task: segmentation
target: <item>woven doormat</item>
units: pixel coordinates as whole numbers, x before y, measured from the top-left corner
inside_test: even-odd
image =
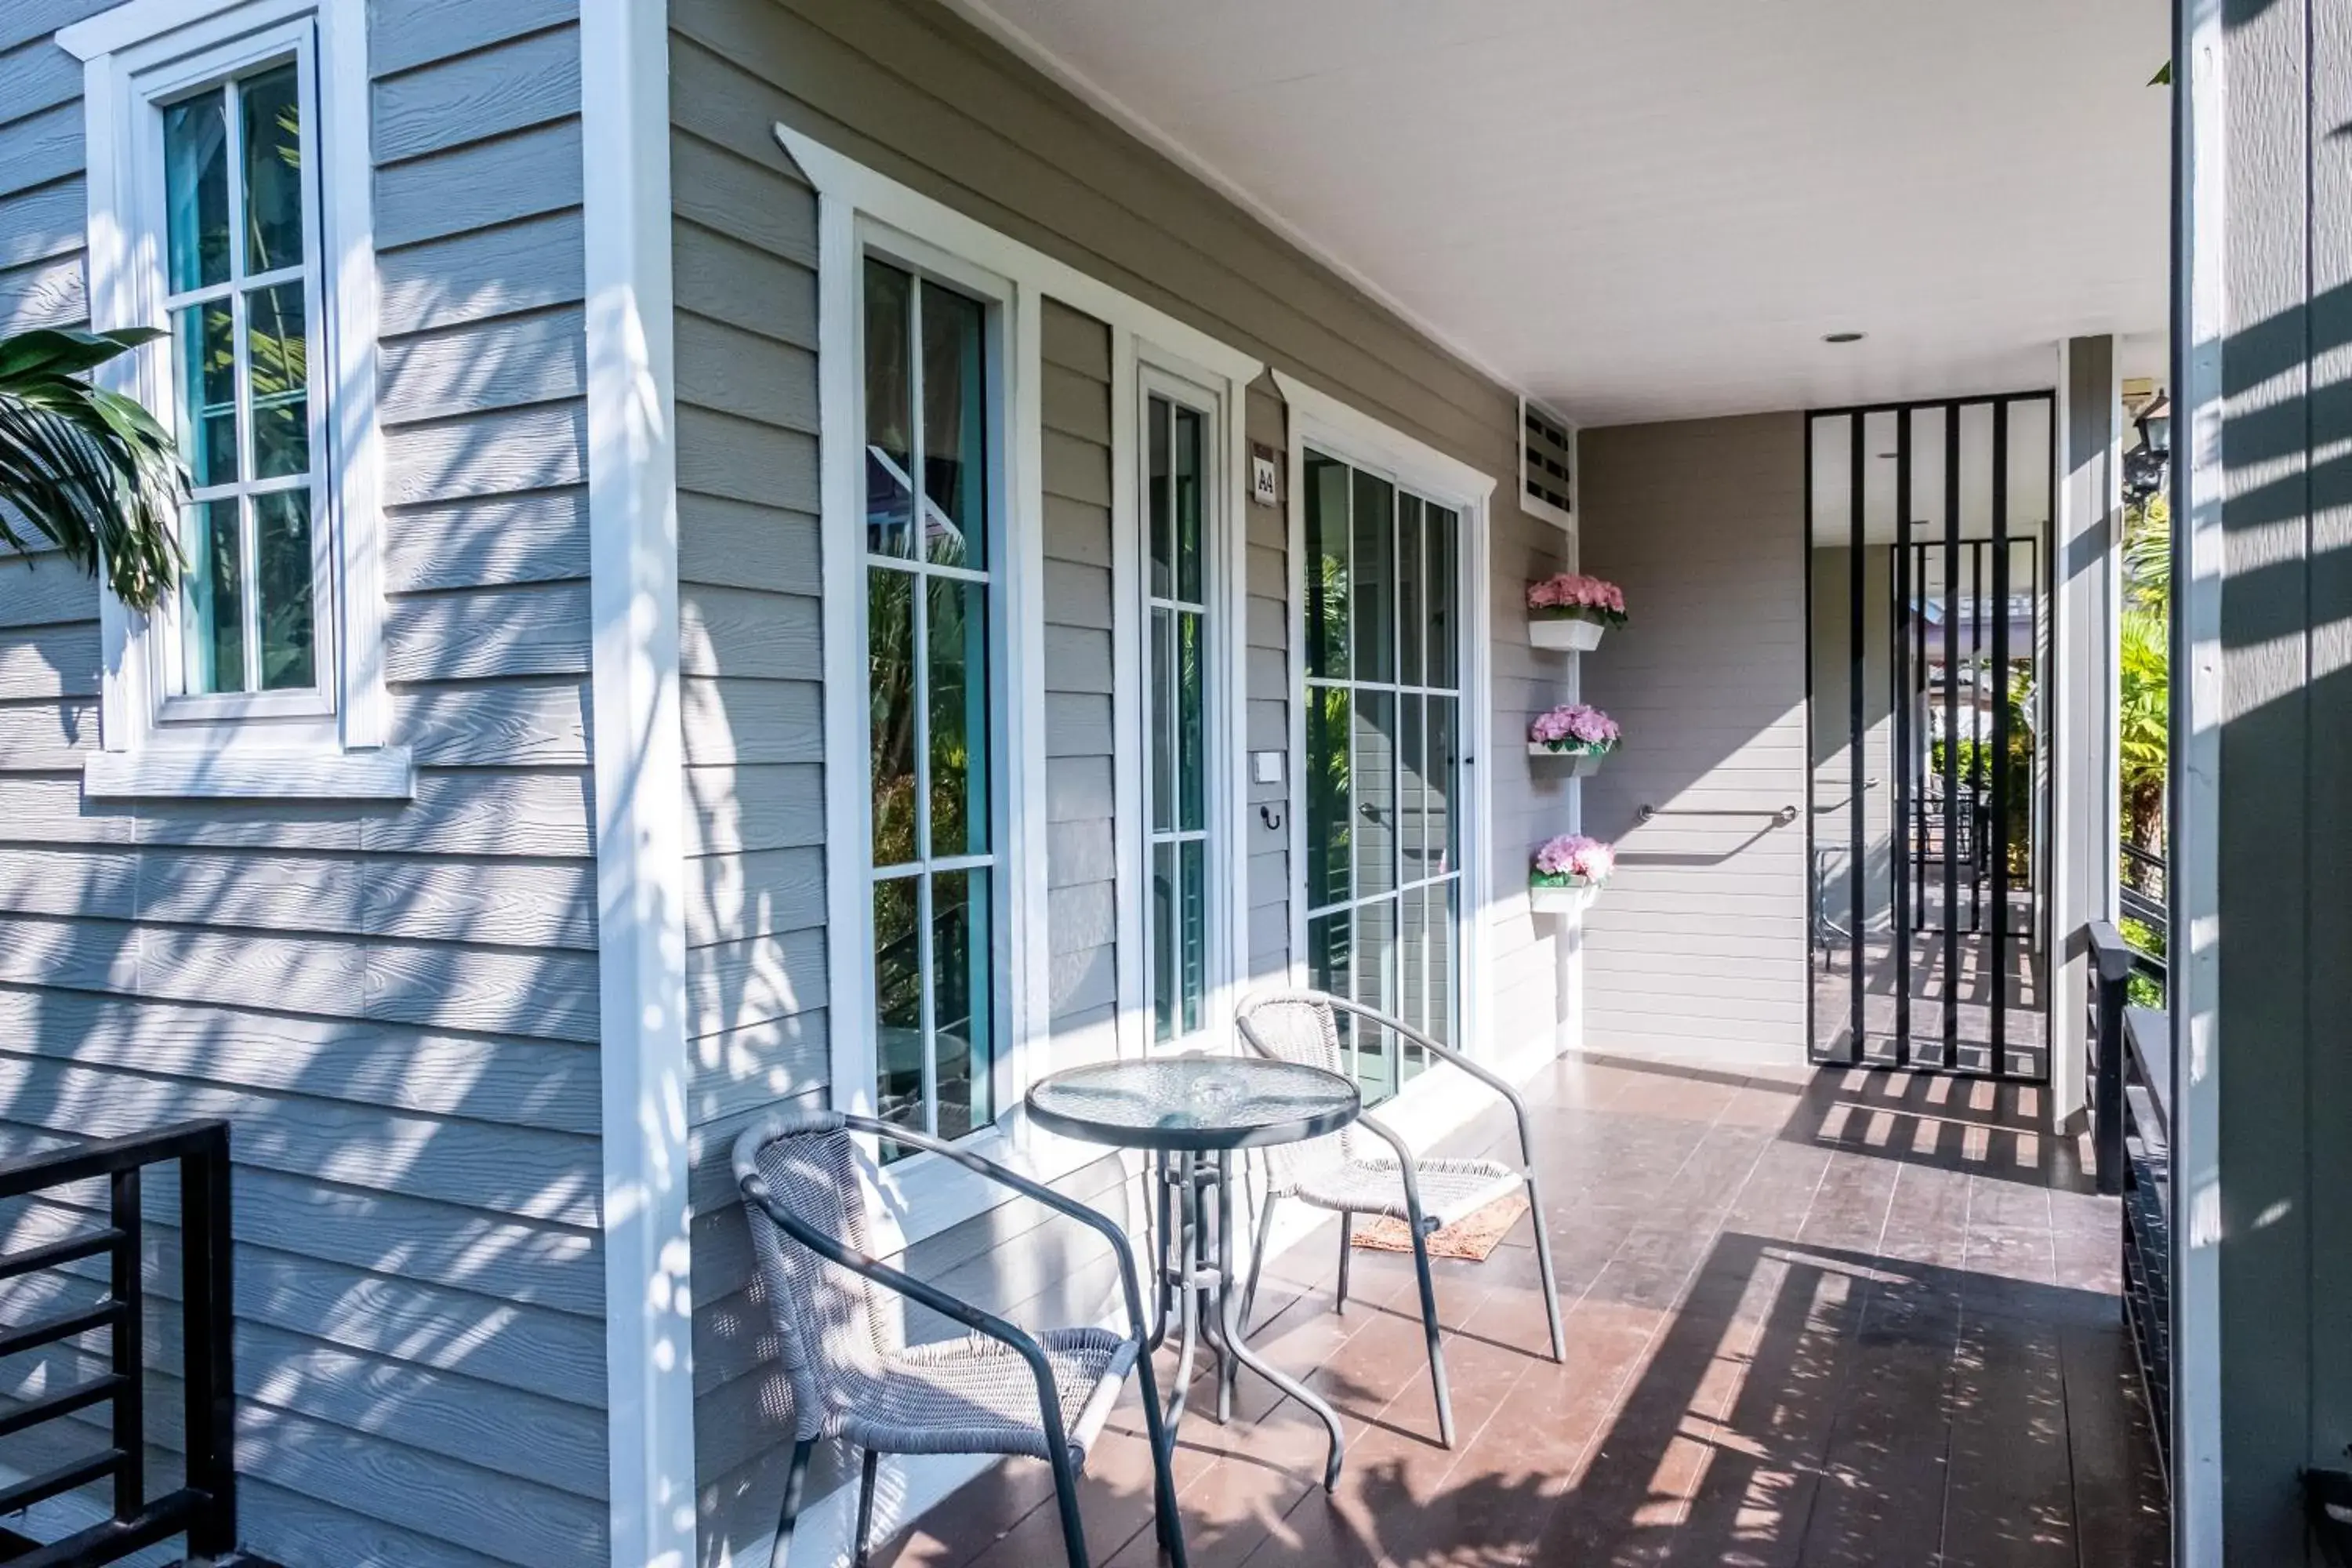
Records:
[[[1511,1228],[1528,1212],[1529,1204],[1523,1194],[1501,1198],[1427,1237],[1427,1249],[1431,1256],[1476,1262],[1486,1261]],[[1385,1216],[1359,1222],[1351,1237],[1354,1247],[1399,1254],[1412,1252],[1410,1229],[1403,1220]]]

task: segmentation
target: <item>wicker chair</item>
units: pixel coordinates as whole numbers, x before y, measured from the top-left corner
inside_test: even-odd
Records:
[[[771,1568],[782,1568],[801,1505],[808,1466],[817,1441],[835,1437],[864,1450],[856,1544],[856,1563],[866,1564],[879,1454],[996,1454],[1042,1458],[1053,1468],[1068,1563],[1075,1568],[1089,1564],[1077,1506],[1076,1478],[1130,1371],[1139,1378],[1155,1470],[1159,1539],[1178,1568],[1186,1563],[1171,1474],[1171,1451],[1145,1340],[1149,1332],[1133,1259],[1122,1230],[1107,1217],[966,1151],[873,1119],[829,1111],[772,1115],[746,1131],[735,1145],[733,1161],[791,1390],[794,1439]],[[1097,1328],[1052,1329],[1033,1335],[871,1257],[854,1132],[875,1133],[955,1162],[1101,1233],[1111,1244],[1120,1269],[1129,1332]],[[964,1339],[909,1347],[878,1286],[971,1330]]]
[[[1517,1168],[1492,1160],[1416,1156],[1397,1134],[1369,1113],[1343,1131],[1314,1141],[1268,1150],[1270,1181],[1243,1303],[1242,1321],[1248,1322],[1277,1200],[1286,1196],[1341,1215],[1337,1296],[1343,1311],[1348,1291],[1353,1216],[1361,1213],[1403,1220],[1411,1237],[1442,1443],[1451,1448],[1455,1436],[1425,1237],[1525,1186],[1528,1196],[1553,1360],[1564,1361],[1564,1336],[1527,1107],[1509,1083],[1417,1029],[1353,1001],[1316,991],[1285,991],[1247,997],[1237,1011],[1238,1033],[1258,1054],[1346,1073],[1339,1047],[1339,1015],[1366,1020],[1470,1075],[1506,1100],[1517,1119],[1522,1163]]]

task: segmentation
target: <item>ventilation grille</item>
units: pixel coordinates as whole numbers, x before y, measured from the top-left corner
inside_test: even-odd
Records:
[[[1574,435],[1566,424],[1523,402],[1522,470],[1525,500],[1537,510],[1554,513],[1563,520],[1573,519],[1573,477]]]

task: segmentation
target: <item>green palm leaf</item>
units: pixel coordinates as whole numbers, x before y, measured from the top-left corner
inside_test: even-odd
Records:
[[[177,541],[177,516],[189,493],[189,475],[170,435],[136,402],[80,379],[91,369],[163,334],[154,328],[95,333],[76,330],[41,330],[0,339],[0,543],[20,552],[31,547],[30,534],[46,540],[83,570],[95,574],[102,562],[111,591],[133,608],[150,608],[174,583],[184,563]]]

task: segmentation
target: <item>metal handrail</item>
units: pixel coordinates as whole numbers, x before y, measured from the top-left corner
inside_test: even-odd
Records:
[[[211,1119],[0,1163],[0,1201],[28,1197],[104,1177],[110,1186],[108,1225],[0,1256],[0,1280],[105,1255],[110,1262],[108,1296],[98,1306],[13,1327],[0,1341],[0,1355],[103,1329],[109,1337],[107,1374],[20,1405],[0,1418],[0,1435],[23,1431],[103,1403],[111,1405],[110,1446],[0,1490],[0,1514],[8,1514],[110,1477],[114,1504],[110,1519],[10,1559],[11,1568],[95,1568],[184,1532],[191,1558],[224,1557],[236,1542],[236,1501],[234,1460],[233,1289],[229,1125]],[[179,1167],[185,1485],[158,1499],[145,1496],[143,1303],[142,1177],[147,1167],[175,1163]]]
[[[1662,807],[1646,802],[1638,808],[1637,818],[1644,823],[1664,816],[1769,816],[1779,826],[1787,826],[1795,822],[1800,815],[1798,806],[1788,805],[1776,808],[1689,808]]]

